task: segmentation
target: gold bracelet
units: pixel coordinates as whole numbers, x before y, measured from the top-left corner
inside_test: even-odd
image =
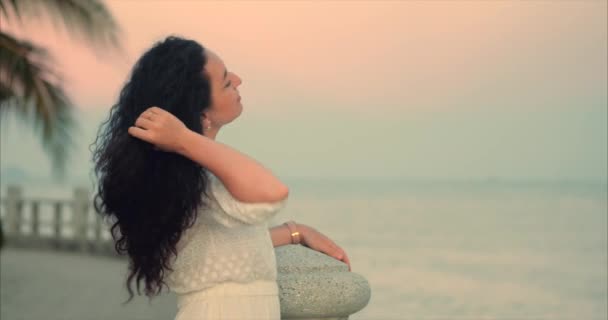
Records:
[[[291,235],[291,243],[294,244],[299,244],[300,242],[300,234],[297,230],[296,224],[295,222],[290,220],[290,221],[285,222],[284,225],[286,225]]]

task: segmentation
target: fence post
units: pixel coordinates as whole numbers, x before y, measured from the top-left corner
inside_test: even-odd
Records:
[[[102,220],[98,215],[94,215],[94,239],[97,252],[101,252],[103,250],[104,246],[104,241],[102,237],[102,233],[104,225]]]
[[[5,233],[7,238],[7,242],[10,242],[12,240],[16,240],[20,235],[21,230],[22,214],[22,189],[18,186],[7,186],[6,216]]]
[[[54,235],[54,244],[56,248],[60,248],[61,247],[63,243],[62,234],[62,222],[63,224],[62,215],[62,207],[63,205],[61,201],[56,201],[54,204],[54,215],[53,220],[54,232],[53,237]]]
[[[32,200],[31,203],[31,216],[30,220],[31,228],[30,234],[28,235],[27,240],[31,246],[38,248],[42,247],[46,247],[47,242],[43,240],[40,234],[40,209],[41,203],[40,201]]]
[[[39,229],[40,225],[40,212],[39,208],[40,204],[38,201],[32,201],[31,214],[31,237],[34,239],[39,237],[40,235]]]
[[[74,239],[77,244],[77,249],[83,252],[87,250],[87,232],[88,216],[87,216],[89,205],[89,192],[87,188],[79,187],[74,190],[73,210],[73,214],[72,218],[74,234]]]

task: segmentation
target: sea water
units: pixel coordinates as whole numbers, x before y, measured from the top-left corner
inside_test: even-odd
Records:
[[[351,316],[352,320],[373,319],[604,319],[608,317],[607,293],[608,241],[607,237],[608,193],[605,182],[501,182],[365,180],[294,180],[289,182],[291,190],[287,207],[272,220],[270,224],[278,224],[289,219],[312,226],[332,239],[347,252],[354,272],[366,278],[371,286],[371,300],[363,310]],[[96,272],[89,272],[88,296],[78,298],[104,302],[109,290],[117,290],[116,296],[122,296],[123,266],[111,266],[104,263],[90,263],[100,269]],[[34,308],[54,308],[52,303],[29,304],[5,293],[18,290],[27,292],[27,288],[8,288],[4,283],[13,276],[3,271],[2,298],[3,316],[14,316],[19,309],[35,314]],[[173,316],[174,300],[164,295],[155,304],[142,306],[136,313],[144,319],[164,319]],[[68,189],[24,186],[24,196],[37,196],[71,198],[73,192]],[[105,314],[108,303],[90,303],[85,310],[90,317]],[[115,273],[114,289],[104,287]],[[78,268],[77,264],[65,262],[65,269]],[[27,286],[28,281],[22,281],[20,286]],[[2,196],[7,193],[3,185]]]

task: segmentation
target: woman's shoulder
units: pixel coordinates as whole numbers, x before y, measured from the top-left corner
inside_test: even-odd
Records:
[[[209,182],[208,195],[212,198],[210,201],[214,202],[222,212],[246,224],[255,224],[263,222],[269,219],[281,210],[286,205],[287,199],[275,202],[261,202],[251,203],[238,200],[230,193],[219,178],[213,174],[209,172]]]

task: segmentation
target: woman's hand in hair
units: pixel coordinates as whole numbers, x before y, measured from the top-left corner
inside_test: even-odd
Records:
[[[306,225],[298,224],[298,228],[301,232],[301,238],[302,236],[301,244],[312,249],[323,253],[334,258],[343,262],[348,265],[349,272],[351,271],[351,267],[349,259],[345,251],[326,236],[321,233],[315,229],[311,227]]]
[[[190,130],[186,127],[182,121],[166,110],[156,107],[150,107],[143,112],[137,119],[134,125],[128,129],[128,133],[134,137],[153,144],[157,148],[166,152],[179,152],[184,138]]]

